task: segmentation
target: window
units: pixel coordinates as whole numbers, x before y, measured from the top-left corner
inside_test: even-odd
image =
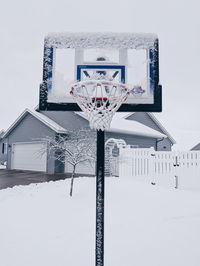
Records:
[[[2,146],[2,154],[7,154],[7,150],[8,144],[7,143],[3,143]]]

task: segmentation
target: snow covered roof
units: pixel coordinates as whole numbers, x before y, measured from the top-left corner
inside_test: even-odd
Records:
[[[150,117],[156,124],[161,130],[170,140],[172,143],[173,144],[177,143],[176,142],[175,140],[162,124],[155,116],[154,114],[147,112],[147,113]],[[115,117],[119,118],[117,119],[121,118],[125,119],[134,114],[134,112],[128,112],[130,113],[124,112],[119,112],[115,114]]]
[[[57,133],[66,133],[67,131],[66,129],[57,124],[57,123],[46,116],[42,114],[37,112],[38,111],[32,111],[28,109],[25,109],[24,111],[15,121],[6,131],[3,135],[2,137],[5,138],[18,124],[28,113],[32,115],[43,123]]]
[[[151,117],[153,121],[157,124],[164,134],[166,134],[173,144],[177,143],[176,142],[175,140],[171,135],[161,123],[162,122],[159,122],[157,118],[156,118],[154,114],[148,112],[147,114]]]
[[[28,110],[29,114],[30,113],[37,118],[42,122],[53,130],[58,133],[66,133],[67,131],[66,129],[62,127],[54,121],[43,114],[36,111],[32,111]]]
[[[144,136],[154,138],[167,138],[168,136],[150,128],[138,122],[137,121],[124,119],[125,113],[119,113],[121,112],[117,113],[116,113],[112,120],[111,125],[109,130],[106,131],[111,132],[115,132],[133,135]],[[83,112],[76,112],[77,114],[86,119],[86,117]]]
[[[133,120],[129,120],[125,119],[125,116],[127,116],[127,113],[122,113],[118,112],[120,113],[116,113],[111,123],[111,128],[107,131],[111,132],[115,132],[133,135],[144,136],[154,138],[167,138],[168,136],[146,126],[138,122]],[[38,112],[34,110],[25,109],[25,110],[18,118],[8,129],[3,135],[3,137],[6,137],[20,122],[28,113],[32,115],[57,133],[67,133],[67,129],[66,129],[62,127],[54,121],[43,114]],[[85,115],[81,112],[75,112],[79,115],[86,119]],[[129,115],[131,114],[133,113],[129,113]]]
[[[135,135],[144,136],[154,138],[167,138],[167,136],[142,124],[138,122],[133,120],[129,120],[121,118],[119,118],[116,116],[112,119],[110,130],[109,128],[108,132],[115,132],[128,134]]]
[[[109,48],[124,49],[128,48],[139,49],[144,49],[148,48],[153,47],[156,39],[158,38],[157,35],[149,33],[124,33],[102,32],[94,33],[90,32],[80,33],[76,32],[76,33],[65,32],[63,33],[52,33],[48,34],[45,38],[45,43],[48,48],[52,46],[58,48]]]

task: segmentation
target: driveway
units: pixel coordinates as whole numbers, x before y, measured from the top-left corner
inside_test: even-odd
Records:
[[[12,170],[0,169],[0,189],[4,189],[10,187],[10,188],[16,185],[28,185],[32,183],[39,183],[43,182],[60,180],[65,179],[70,177],[70,174],[48,174],[40,172],[25,171],[19,170]]]

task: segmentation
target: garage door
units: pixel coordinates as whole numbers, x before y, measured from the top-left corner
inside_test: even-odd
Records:
[[[30,143],[16,143],[12,145],[12,149],[11,168],[13,169],[24,170],[41,171],[46,172],[47,166],[47,151],[46,147],[47,147],[46,143],[42,142],[32,142]],[[42,154],[41,151],[45,151]]]

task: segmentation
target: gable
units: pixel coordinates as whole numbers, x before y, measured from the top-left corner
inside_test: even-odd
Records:
[[[152,120],[148,114],[148,113],[139,112],[135,113],[137,112],[134,113],[125,119],[129,120],[133,120],[143,124],[146,126],[151,128],[155,130],[161,132],[159,133],[164,133],[156,123]]]
[[[9,140],[10,142],[27,141],[31,141],[35,140],[39,138],[43,138],[47,136],[54,136],[55,134],[55,132],[39,120],[33,116],[29,113],[27,113],[19,123],[18,122],[9,133]]]
[[[41,113],[54,121],[64,128],[68,130],[74,130],[82,128],[89,129],[89,125],[88,121],[76,113],[72,111],[43,111],[39,112]]]
[[[171,145],[175,144],[176,142],[170,135],[167,131],[157,120],[153,115],[154,114],[143,112],[136,112],[132,114],[127,116],[126,119],[134,120],[143,124],[155,130],[168,136],[165,140],[166,143],[166,141]]]
[[[13,133],[11,132],[16,129],[14,128],[18,128],[19,125],[23,124],[23,121],[27,116],[32,118],[29,118],[39,122],[39,124],[43,124],[43,126],[47,127],[47,128],[52,130],[57,133],[66,133],[66,129],[63,128],[58,124],[57,123],[46,116],[38,112],[34,111],[30,111],[29,109],[25,109],[24,111],[15,121],[7,130],[3,136],[4,138]],[[32,126],[33,125],[30,125],[30,129]]]

